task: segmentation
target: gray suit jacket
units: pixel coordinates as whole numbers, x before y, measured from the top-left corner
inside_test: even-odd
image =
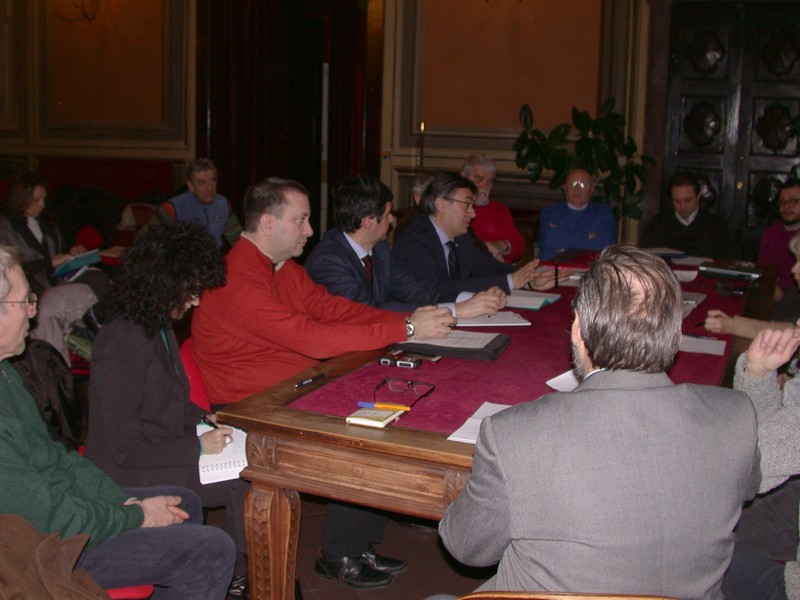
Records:
[[[439,528],[443,541],[456,559],[473,566],[500,563],[496,577],[487,584],[486,589],[658,594],[688,599],[722,599],[720,584],[733,550],[734,530],[744,501],[754,496],[760,480],[756,417],[748,396],[731,390],[690,384],[674,385],[665,374],[648,374],[625,371],[601,371],[589,376],[574,392],[549,394],[534,402],[519,405],[484,420],[475,452],[472,472],[465,490],[449,508]]]

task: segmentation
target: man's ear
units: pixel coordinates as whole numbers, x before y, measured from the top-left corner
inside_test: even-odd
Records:
[[[441,197],[439,197],[435,199],[434,204],[436,211],[436,213],[440,213],[444,212],[445,208],[445,204],[449,202],[448,201]]]
[[[571,341],[573,345],[579,345],[583,343],[583,341],[580,329],[580,317],[576,311],[572,324],[571,329]]]
[[[259,228],[264,232],[271,232],[274,227],[275,221],[274,215],[264,212],[259,218]]]
[[[364,231],[368,231],[373,227],[376,222],[375,217],[371,216],[362,217],[360,224],[360,228],[366,230]]]

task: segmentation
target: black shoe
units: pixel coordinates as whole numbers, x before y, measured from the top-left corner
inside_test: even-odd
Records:
[[[367,563],[358,558],[351,558],[345,557],[337,561],[328,561],[320,557],[316,560],[315,567],[316,574],[324,579],[337,580],[355,589],[377,589],[387,587],[393,582],[392,574],[376,570]]]
[[[234,578],[231,583],[228,589],[228,597],[237,599],[248,600],[250,597],[248,579],[248,575],[246,574]]]
[[[368,565],[377,571],[394,575],[404,572],[407,568],[405,561],[380,555],[372,548],[361,555],[360,560]]]

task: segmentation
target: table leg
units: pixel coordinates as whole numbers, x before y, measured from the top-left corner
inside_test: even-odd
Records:
[[[295,573],[300,521],[300,497],[296,491],[283,489],[252,481],[245,503],[245,514],[248,544],[249,577],[251,597],[255,600],[294,600]]]

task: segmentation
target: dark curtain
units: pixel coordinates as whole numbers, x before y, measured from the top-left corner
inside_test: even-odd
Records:
[[[366,35],[365,15],[356,0],[333,2],[336,7],[332,15],[331,48],[328,158],[329,164],[329,182],[331,189],[347,176],[364,172],[364,78]]]
[[[207,96],[208,107],[200,107],[199,118],[198,155],[202,147],[219,168],[219,189],[236,206],[240,205],[245,192],[250,185],[268,176],[287,176],[286,155],[282,150],[287,142],[286,120],[288,102],[288,28],[287,3],[276,0],[209,0],[205,11],[208,21],[205,25],[207,36],[202,45],[207,48],[207,56],[197,58],[207,61],[207,77],[197,85],[204,87],[199,97]]]
[[[221,191],[238,207],[248,186],[266,176],[301,177],[306,172],[288,150],[305,140],[307,126],[297,124],[297,85],[298,73],[294,73],[294,89],[290,80],[291,64],[297,64],[305,49],[297,47],[316,25],[303,17],[312,3],[316,15],[328,13],[322,20],[330,24],[330,55],[328,154],[328,183],[333,187],[345,177],[364,170],[364,80],[366,33],[365,12],[360,9],[358,0],[337,0],[309,3],[298,0],[201,0],[199,5],[198,84],[198,155],[208,155],[218,165]],[[316,156],[304,160],[322,160]]]

